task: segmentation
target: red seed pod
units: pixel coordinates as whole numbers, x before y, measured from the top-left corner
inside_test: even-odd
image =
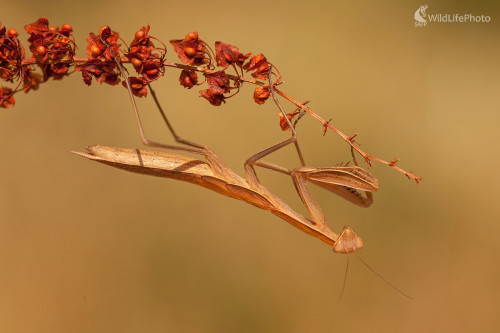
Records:
[[[106,26],[101,27],[100,31],[99,29],[99,36],[102,36],[103,32],[108,29],[110,29],[109,26],[106,25]]]
[[[193,71],[183,70],[179,78],[179,81],[182,86],[189,89],[191,88],[198,83],[197,74]]]
[[[132,57],[131,62],[134,67],[140,67],[142,65],[143,61],[137,58],[133,58]]]
[[[138,40],[144,38],[146,34],[145,33],[143,30],[140,30],[135,33],[135,38]]]
[[[201,65],[207,63],[207,60],[205,56],[205,50],[206,44],[202,40],[198,38],[198,32],[191,32],[186,36],[184,40],[170,40],[170,42],[174,48],[180,60],[184,63],[190,65]]]
[[[72,26],[69,24],[64,24],[63,26],[62,24],[61,31],[61,32],[65,33],[72,32]]]
[[[261,87],[256,87],[254,91],[254,97],[253,95],[254,100],[256,103],[261,105],[265,103],[265,101],[269,98],[270,94],[270,88],[267,84]]]
[[[101,52],[100,48],[96,45],[95,44],[90,47],[90,50],[93,56],[96,57],[101,54]]]
[[[194,48],[190,47],[186,47],[184,48],[184,52],[187,56],[191,57],[195,55],[196,51]]]
[[[14,29],[10,29],[7,31],[7,35],[11,37],[13,37],[18,36],[18,32]]]
[[[198,38],[198,33],[196,32],[193,32],[189,33],[187,36],[186,34],[185,40],[188,41],[193,40]]]
[[[56,33],[57,31],[58,30],[54,27],[53,26],[49,27],[49,30],[52,32]]]
[[[146,73],[148,76],[153,76],[157,74],[158,74],[159,71],[156,67],[155,69],[147,70]]]
[[[41,55],[46,53],[47,49],[42,45],[40,45],[36,48],[35,52],[36,50],[36,53]]]

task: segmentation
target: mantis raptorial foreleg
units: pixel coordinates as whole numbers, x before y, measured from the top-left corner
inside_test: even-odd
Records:
[[[298,144],[296,131],[290,120],[277,99],[275,95],[272,80],[271,81],[272,65],[269,71],[269,82],[270,92],[273,99],[287,123],[293,135],[288,139],[262,151],[252,156],[246,160],[244,166],[247,178],[251,187],[258,187],[259,182],[253,165],[258,165],[262,167],[284,173],[289,173],[286,169],[260,160],[266,156],[294,142],[294,144],[302,166],[305,166],[305,162],[299,146]]]
[[[257,177],[253,164],[266,168],[281,172],[276,166],[259,160],[268,155],[296,141],[296,137],[292,137],[284,141],[262,151],[254,155],[245,161],[244,166],[245,171],[247,179],[249,183],[252,188],[257,188],[260,183]]]
[[[373,201],[371,192],[379,190],[379,182],[370,174],[366,171],[358,167],[341,167],[321,168],[301,167],[292,171],[291,175],[298,193],[314,221],[320,225],[326,228],[326,224],[324,214],[307,187],[307,180],[338,195],[352,203],[362,207],[367,207],[371,205]],[[367,197],[363,197],[357,190],[364,190]]]

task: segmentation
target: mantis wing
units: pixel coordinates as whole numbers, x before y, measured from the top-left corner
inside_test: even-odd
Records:
[[[362,207],[369,207],[373,202],[373,198],[371,192],[377,191],[380,186],[378,180],[365,170],[356,166],[354,167],[341,167],[319,168],[300,168],[302,173],[307,180],[342,197],[350,202]],[[366,192],[366,197],[361,194],[358,190],[362,190]]]

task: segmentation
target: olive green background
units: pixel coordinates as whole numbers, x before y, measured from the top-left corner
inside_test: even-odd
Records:
[[[369,170],[382,182],[372,207],[363,210],[321,189],[312,189],[335,232],[348,224],[365,240],[365,248],[358,253],[378,272],[414,298],[404,299],[351,255],[347,286],[342,300],[338,303],[347,259],[318,240],[302,233],[268,212],[185,183],[127,173],[88,161],[69,153],[93,144],[132,147],[142,146],[125,88],[84,84],[79,73],[43,84],[38,91],[16,95],[16,107],[0,111],[0,331],[7,332],[488,332],[498,330],[499,234],[498,188],[500,97],[499,3],[430,1],[428,13],[469,13],[492,16],[492,23],[430,23],[426,28],[414,28],[414,11],[425,2],[291,1],[256,2],[162,1],[92,1],[77,3],[49,1],[12,1],[2,4],[1,23],[26,35],[22,27],[45,15],[53,25],[72,24],[82,57],[85,53],[85,38],[106,23],[129,43],[135,31],[149,22],[152,34],[163,40],[178,39],[195,30],[211,45],[218,40],[237,45],[242,52],[264,53],[280,70],[286,83],[281,88],[299,101],[311,100],[313,110],[349,135],[356,132],[364,150],[385,159],[401,158],[400,165],[425,179],[418,187],[399,173],[379,164]],[[178,70],[167,69],[167,75],[154,85],[170,118],[181,136],[208,145],[240,175],[245,158],[289,136],[279,130],[276,106],[269,102],[260,107],[252,101],[252,86],[244,86],[239,94],[217,109],[198,96],[200,88],[188,90],[178,86]],[[332,132],[323,137],[321,124],[308,116],[299,122],[298,131],[307,163],[314,166],[332,166],[349,159],[349,148]],[[261,181],[301,212],[305,212],[289,178],[262,169]],[[148,138],[173,142],[154,108],[150,97],[139,102]],[[292,148],[287,148],[268,159],[293,169],[299,163]],[[168,61],[179,61],[169,44]]]

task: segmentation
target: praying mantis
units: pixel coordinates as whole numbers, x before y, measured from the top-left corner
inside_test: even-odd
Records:
[[[87,153],[78,152],[74,153],[92,160],[128,171],[142,174],[168,178],[187,182],[201,186],[226,196],[241,200],[259,208],[267,210],[308,234],[319,239],[333,247],[334,252],[346,254],[357,251],[363,247],[363,241],[350,227],[346,226],[340,236],[333,232],[326,223],[323,212],[312,196],[307,187],[306,182],[310,181],[364,208],[372,203],[371,192],[376,191],[379,186],[378,181],[366,171],[358,167],[344,167],[322,168],[300,167],[293,170],[290,174],[300,196],[313,219],[308,219],[296,212],[278,197],[253,178],[244,179],[225,166],[215,153],[207,148],[203,148],[203,154],[207,162],[184,156],[155,151],[98,146],[90,146]],[[363,190],[369,193],[366,197],[360,194],[357,190]]]
[[[72,152],[82,157],[130,172],[173,179],[195,184],[229,197],[243,201],[261,209],[267,210],[304,232],[330,245],[335,253],[346,254],[356,252],[364,246],[363,241],[349,226],[345,226],[340,234],[333,232],[327,224],[323,211],[313,197],[307,186],[307,181],[317,185],[361,207],[369,207],[373,202],[372,192],[378,191],[380,185],[377,179],[365,170],[357,166],[344,166],[319,168],[306,166],[298,145],[296,133],[289,119],[285,117],[292,132],[292,137],[260,152],[247,159],[244,165],[246,177],[241,177],[226,166],[212,150],[205,146],[183,139],[177,135],[164,113],[151,86],[150,91],[165,122],[176,141],[184,146],[169,145],[148,140],[145,135],[127,75],[116,54],[115,60],[127,86],[142,140],[145,145],[192,153],[203,156],[205,161],[181,155],[149,150],[110,147],[97,145],[87,147],[87,152]],[[310,214],[311,219],[305,217],[289,207],[286,203],[260,183],[254,169],[254,165],[270,169],[290,176],[301,199]],[[262,161],[264,157],[292,143],[295,144],[302,166],[291,170]],[[405,296],[409,297],[377,273],[360,258],[365,265],[392,287]],[[270,82],[272,96],[281,112],[286,116],[275,96]]]

